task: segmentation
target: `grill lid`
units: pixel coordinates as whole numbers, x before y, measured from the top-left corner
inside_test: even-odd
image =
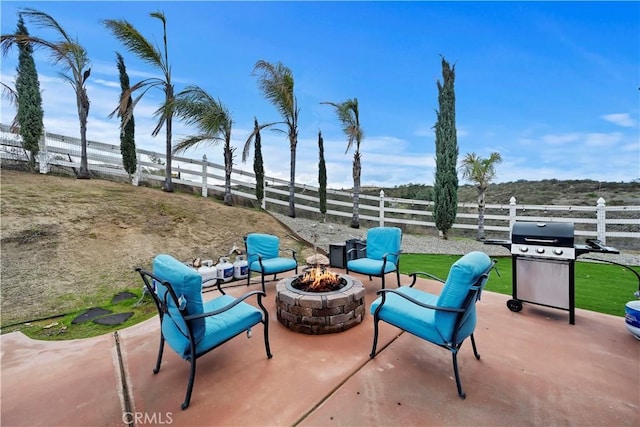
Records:
[[[569,247],[574,247],[574,223],[553,222],[547,223],[516,221],[513,226],[511,240],[513,244],[522,244],[552,246]]]

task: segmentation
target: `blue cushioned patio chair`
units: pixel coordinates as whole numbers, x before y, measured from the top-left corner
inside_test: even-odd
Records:
[[[237,298],[225,294],[218,282],[218,289],[222,295],[204,303],[202,297],[202,280],[200,275],[193,269],[169,255],[161,254],[153,259],[153,273],[140,268],[136,268],[143,280],[147,291],[153,298],[158,309],[161,326],[160,343],[156,365],[152,373],[157,374],[160,368],[165,342],[184,359],[190,362],[190,373],[185,400],[182,404],[183,411],[189,406],[195,377],[196,359],[245,331],[251,337],[251,328],[259,323],[263,323],[265,349],[268,358],[272,357],[269,344],[268,331],[268,314],[262,302],[263,292],[257,291],[249,292]],[[258,308],[243,301],[248,298],[256,295]]]
[[[375,227],[368,230],[366,238],[366,243],[365,247],[361,249],[355,248],[348,250],[347,259],[349,259],[349,253],[355,251],[365,251],[364,256],[359,255],[347,262],[346,269],[347,275],[351,271],[368,275],[371,281],[372,276],[381,277],[383,290],[385,287],[385,275],[392,272],[396,272],[397,284],[400,287],[400,278],[399,267],[401,247],[402,232],[400,228],[394,227]]]
[[[247,278],[247,286],[250,285],[251,276],[251,272],[259,272],[261,276],[262,291],[266,293],[265,284],[265,275],[273,274],[275,279],[278,273],[294,270],[297,275],[298,269],[298,265],[296,257],[296,251],[293,249],[280,249],[280,239],[276,236],[267,234],[255,233],[249,233],[244,239],[249,269],[249,274]],[[287,257],[281,256],[281,252],[287,252],[291,251],[291,258]]]
[[[410,285],[388,290],[383,289],[377,292],[380,296],[371,304],[371,312],[374,316],[374,335],[373,346],[370,357],[375,358],[378,335],[378,322],[382,320],[427,341],[449,350],[452,354],[455,377],[459,396],[463,399],[467,396],[462,390],[457,363],[457,354],[464,340],[470,336],[475,358],[480,359],[476,346],[473,333],[476,325],[476,316],[475,305],[496,262],[491,260],[485,253],[476,251],[464,255],[452,265],[446,282],[428,273],[418,272],[409,275],[414,279]],[[439,296],[413,288],[418,275],[425,275],[445,284]]]

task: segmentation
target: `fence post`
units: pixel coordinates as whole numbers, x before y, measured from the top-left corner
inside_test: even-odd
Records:
[[[385,203],[384,199],[385,195],[384,191],[381,188],[379,195],[380,199],[379,204],[379,225],[380,227],[384,227],[384,213]]]
[[[513,195],[510,199],[509,216],[509,224],[510,230],[512,229],[516,219],[517,210],[516,207],[516,199]]]
[[[206,154],[204,154],[202,160],[203,160],[202,171],[202,197],[207,197],[208,195],[207,172],[207,159]]]
[[[597,201],[596,213],[597,215],[597,239],[601,241],[604,244],[606,244],[606,206],[604,198],[600,197]]]
[[[36,155],[39,165],[39,173],[46,174],[50,172],[49,158],[47,150],[46,141],[46,130],[43,130],[43,133],[40,139],[39,144],[39,151],[37,157]]]

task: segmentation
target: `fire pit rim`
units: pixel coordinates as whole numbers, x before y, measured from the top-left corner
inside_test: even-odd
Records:
[[[350,276],[338,273],[334,273],[342,279],[346,281],[346,285],[341,288],[336,290],[330,291],[313,292],[303,291],[293,287],[293,282],[298,279],[300,279],[305,275],[303,274],[295,275],[291,277],[285,279],[285,285],[288,290],[297,294],[309,296],[325,296],[339,294],[348,290],[353,287],[353,281]]]

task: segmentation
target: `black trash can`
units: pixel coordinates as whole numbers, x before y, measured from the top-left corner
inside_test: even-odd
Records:
[[[335,243],[329,245],[329,249],[330,267],[338,268],[343,269],[346,267],[346,243]]]

